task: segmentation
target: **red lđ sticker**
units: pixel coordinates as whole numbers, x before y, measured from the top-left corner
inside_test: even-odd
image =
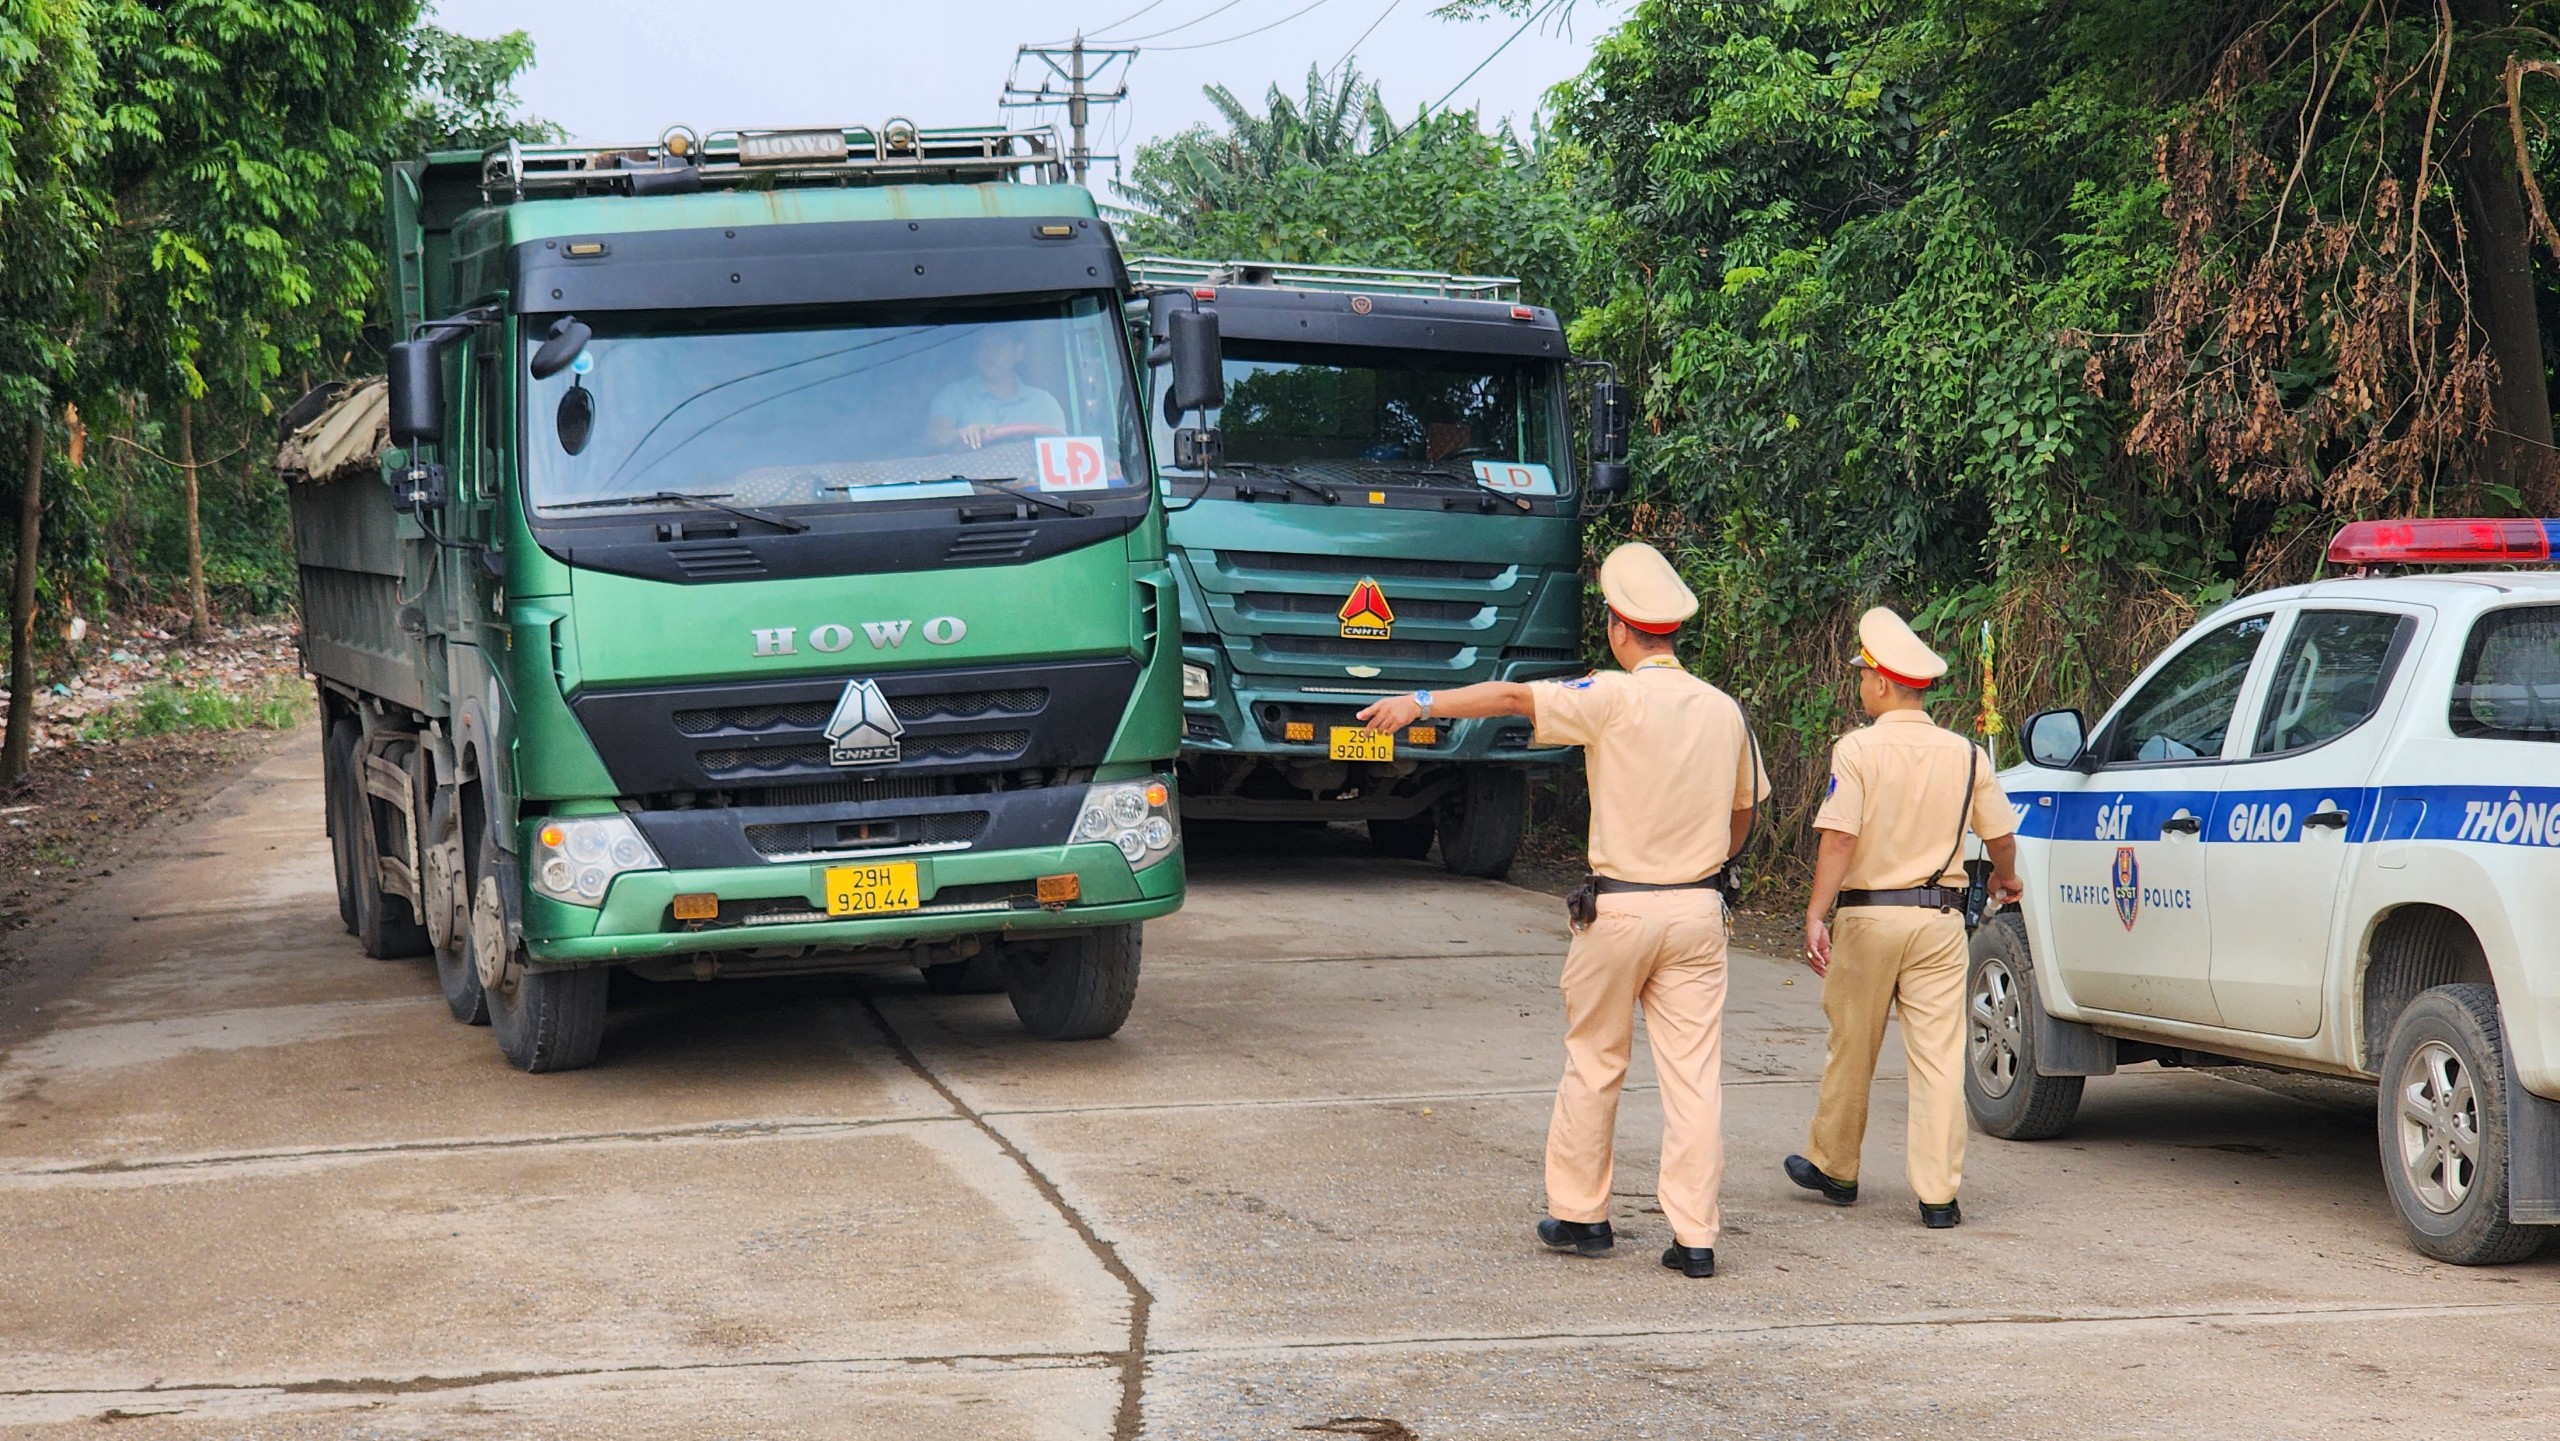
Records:
[[[1106,488],[1112,483],[1101,441],[1094,436],[1041,437],[1036,444],[1038,470],[1037,485],[1043,491],[1074,491]]]

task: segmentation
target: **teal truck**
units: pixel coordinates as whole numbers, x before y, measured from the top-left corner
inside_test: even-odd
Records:
[[[1130,1011],[1144,923],[1181,903],[1185,870],[1172,771],[1180,737],[1178,613],[1124,315],[1130,284],[1112,238],[1048,132],[890,124],[840,129],[691,133],[627,147],[518,146],[401,161],[386,176],[393,338],[384,379],[295,406],[279,463],[291,478],[306,657],[325,718],[325,802],[343,920],[376,957],[432,953],[454,1016],[492,1025],[506,1057],[529,1072],[581,1067],[598,1054],[612,969],[666,982],[916,965],[935,989],[1006,990],[1029,1031],[1062,1040],[1109,1035]]]
[[[1625,489],[1628,400],[1613,379],[1596,380],[1588,396],[1594,464],[1577,472],[1568,403],[1577,367],[1554,312],[1520,302],[1516,282],[1502,277],[1149,258],[1131,263],[1140,294],[1131,315],[1154,343],[1152,421],[1180,606],[1184,734],[1179,769],[1183,814],[1203,821],[1363,821],[1378,852],[1419,860],[1435,845],[1448,870],[1473,877],[1505,874],[1520,843],[1529,773],[1567,753],[1537,746],[1525,720],[1426,721],[1391,737],[1363,735],[1355,712],[1379,696],[1494,679],[1528,680],[1580,673],[1581,526],[1589,506]],[[1221,357],[1222,404],[1211,414],[1177,404],[1175,347],[1204,312]]]

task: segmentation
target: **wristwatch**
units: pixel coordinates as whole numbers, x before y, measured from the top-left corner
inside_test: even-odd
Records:
[[[1412,693],[1412,698],[1419,708],[1420,713],[1417,719],[1426,719],[1431,716],[1434,699],[1433,693],[1428,690],[1418,690]]]

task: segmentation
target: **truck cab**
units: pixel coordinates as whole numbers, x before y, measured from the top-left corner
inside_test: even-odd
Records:
[[[1379,852],[1422,859],[1436,843],[1444,866],[1462,875],[1503,875],[1520,841],[1529,773],[1567,755],[1535,744],[1525,721],[1427,721],[1387,738],[1363,735],[1353,717],[1376,697],[1493,679],[1528,680],[1580,674],[1581,523],[1601,492],[1576,464],[1567,403],[1575,366],[1554,312],[1519,302],[1516,282],[1497,277],[1147,258],[1131,266],[1143,302],[1132,309],[1156,360],[1148,402],[1180,608],[1184,734],[1179,770],[1186,817],[1238,821],[1364,821]],[[1221,359],[1219,405],[1187,415],[1175,402],[1169,338],[1179,314],[1212,314]],[[1623,428],[1601,473],[1622,483]]]
[[[2549,569],[2410,571],[2415,565],[2547,562],[2560,522],[2427,520],[2353,523],[2329,552],[2348,575],[2238,599],[2206,616],[2144,671],[2092,729],[2072,710],[2036,715],[2021,732],[2029,762],[2001,776],[2018,816],[2023,905],[1976,936],[1967,1097],[1984,1131],[2019,1140],[2060,1134],[2091,1077],[2140,1060],[2176,1065],[2249,1064],[2379,1081],[2378,1138],[2386,1184],[2413,1245],[2434,1257],[2470,1265],[2522,1259],[2560,1225],[2560,968],[2548,940],[2560,922],[2560,581]]]
[[[1133,361],[1121,321],[1127,274],[1087,192],[1066,184],[1054,136],[999,128],[928,131],[894,123],[805,132],[668,132],[653,144],[437,154],[390,167],[388,252],[398,325],[386,390],[366,386],[305,427],[310,439],[368,433],[381,459],[293,477],[307,650],[327,719],[329,817],[345,918],[374,955],[433,953],[456,1018],[493,1023],[509,1058],[530,1071],[584,1066],[598,1053],[607,970],[667,980],[918,965],[939,989],[1005,989],[1034,1033],[1072,1039],[1115,1030],[1134,998],[1141,923],[1179,905],[1184,877],[1171,767],[1179,736],[1176,612]]]

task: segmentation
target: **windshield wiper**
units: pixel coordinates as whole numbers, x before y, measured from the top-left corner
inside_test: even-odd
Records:
[[[1446,470],[1396,467],[1389,470],[1393,474],[1443,481],[1450,486],[1478,491],[1487,496],[1511,502],[1519,511],[1527,512],[1534,508],[1527,497],[1508,493],[1494,488],[1472,474],[1462,474]]]
[[[811,528],[803,521],[761,509],[725,503],[730,493],[690,493],[671,491],[603,498],[551,505],[543,508],[551,510],[573,510],[665,504],[687,505],[721,512],[774,527],[789,533],[801,533]]]
[[[1315,496],[1327,504],[1337,504],[1340,500],[1339,493],[1332,487],[1306,480],[1290,472],[1288,468],[1253,462],[1224,462],[1220,469],[1274,477],[1291,486]]]
[[[1071,517],[1082,517],[1093,514],[1092,505],[1079,501],[1062,501],[1031,491],[1016,489],[1016,484],[1002,480],[954,474],[943,479],[953,482],[966,482],[985,492],[999,494],[1046,508]]]

